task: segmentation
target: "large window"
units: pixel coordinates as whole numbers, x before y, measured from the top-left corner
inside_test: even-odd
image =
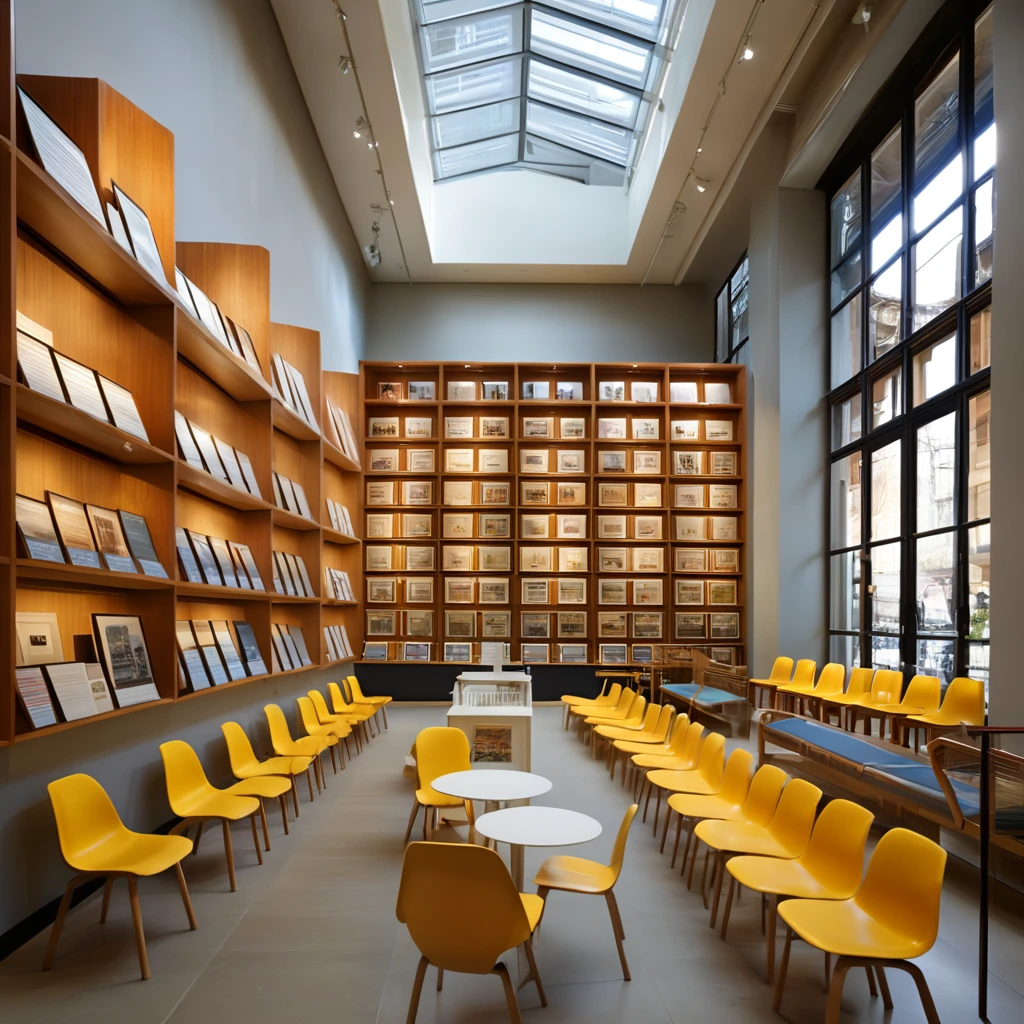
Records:
[[[835,661],[938,675],[945,683],[958,674],[988,680],[989,646],[990,313],[995,193],[995,127],[993,107],[992,10],[979,4],[959,21],[943,21],[926,65],[900,74],[901,84],[887,89],[823,180],[831,198],[828,245],[830,274],[830,656]]]
[[[746,345],[749,339],[749,261],[745,252],[716,297],[715,304],[716,338],[715,358],[717,362],[747,363]]]

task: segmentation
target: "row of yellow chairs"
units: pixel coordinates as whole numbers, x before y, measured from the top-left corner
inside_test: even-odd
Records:
[[[382,711],[390,698],[364,698],[355,677],[347,678],[345,692],[337,683],[328,683],[334,712],[330,712],[321,692],[313,690],[298,699],[299,715],[308,735],[294,740],[283,712],[275,703],[264,706],[275,756],[259,762],[244,729],[236,722],[222,723],[231,770],[238,781],[222,790],[211,784],[193,747],[178,739],[160,744],[169,806],[179,820],[166,836],[133,832],[124,825],[101,783],[86,774],[73,774],[48,784],[63,859],[76,874],[65,887],[43,959],[43,970],[50,969],[75,889],[94,878],[105,878],[100,922],[105,923],[114,882],[123,876],[127,881],[142,979],[149,979],[150,971],[136,882],[174,867],[190,930],[198,927],[180,862],[197,849],[205,823],[221,822],[230,889],[238,890],[229,824],[249,817],[258,863],[263,863],[256,819],[259,815],[265,849],[271,850],[263,800],[279,799],[285,834],[289,832],[286,796],[291,791],[296,818],[299,812],[296,778],[305,773],[311,801],[314,795],[310,767],[316,776],[318,792],[324,783],[320,761],[323,751],[366,729],[368,721]],[[183,835],[194,825],[197,831],[194,841]]]

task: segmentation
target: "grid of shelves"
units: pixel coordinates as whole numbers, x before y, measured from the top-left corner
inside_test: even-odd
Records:
[[[743,368],[719,364],[610,363],[542,364],[366,362],[361,365],[365,597],[364,642],[365,659],[444,662],[447,644],[469,644],[470,658],[478,661],[482,641],[507,641],[513,661],[543,660],[544,644],[549,663],[563,662],[567,644],[585,646],[584,664],[602,664],[603,645],[627,645],[626,662],[644,656],[633,647],[673,645],[695,646],[736,665],[744,662],[746,499],[746,382]],[[448,648],[448,660],[464,660],[465,649]]]
[[[344,569],[358,589],[362,542],[332,529],[325,499],[346,503],[358,520],[359,466],[274,397],[269,380],[272,354],[278,352],[303,373],[318,422],[325,423],[327,398],[354,413],[358,391],[356,374],[322,373],[318,333],[270,322],[270,254],[259,246],[174,241],[173,136],[100,80],[29,76],[18,79],[84,152],[101,198],[109,199],[112,177],[147,211],[160,250],[166,278],[153,277],[35,162],[28,142],[16,147],[11,39],[4,34],[0,63],[5,65],[9,93],[0,115],[0,236],[7,239],[0,261],[0,451],[0,629],[0,745],[63,730],[266,678],[257,675],[193,692],[184,681],[174,637],[177,619],[248,620],[267,666],[271,664],[273,624],[301,625],[314,669],[329,664],[323,626],[345,624],[354,645],[362,633],[357,603],[328,600],[324,587],[324,566]],[[56,613],[66,659],[72,657],[75,636],[92,633],[92,613],[138,614],[142,620],[159,700],[33,730],[15,696],[16,612]],[[42,499],[47,491],[144,516],[168,579],[34,560],[16,542],[14,494]],[[15,309],[52,331],[55,348],[131,390],[149,436],[147,443],[17,382]],[[187,581],[174,546],[176,527],[248,544],[267,590],[259,592]],[[262,498],[226,484],[180,458],[173,431],[176,410],[249,456]],[[234,354],[188,311],[172,285],[175,265],[251,335],[263,376]],[[303,554],[316,597],[296,599],[273,592],[272,550]],[[303,483],[311,503],[312,521],[274,507],[271,474],[276,469]]]

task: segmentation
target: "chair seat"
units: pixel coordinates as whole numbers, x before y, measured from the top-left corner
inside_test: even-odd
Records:
[[[629,717],[625,714],[619,715],[589,714],[585,716],[585,723],[597,726],[604,725],[609,725],[615,727],[627,727],[632,723],[639,727],[642,723],[642,719]]]
[[[232,821],[239,820],[258,812],[260,803],[256,798],[232,795],[227,791],[223,791],[176,800],[171,809],[181,818],[214,818]]]
[[[634,754],[655,754],[657,750],[664,748],[664,740],[651,737],[645,739],[635,736],[629,739],[619,739],[614,741],[615,748],[623,753]],[[673,756],[668,753],[661,756]]]
[[[967,721],[957,712],[944,712],[940,709],[939,711],[923,714],[912,714],[908,716],[908,722],[914,722],[927,725],[940,726],[955,728],[963,724],[976,725],[981,723]]]
[[[865,694],[856,694],[852,695],[845,693],[836,693],[836,694],[823,697],[822,699],[827,703],[846,706],[859,705],[863,700]]]
[[[788,684],[777,686],[777,692],[800,695],[812,695],[814,688],[813,682],[805,685],[795,684]]]
[[[379,707],[387,704],[391,702],[393,698],[389,696],[369,696],[363,695],[363,697],[357,699],[352,703],[359,704],[367,704]]]
[[[695,836],[711,848],[722,851],[769,857],[792,858],[799,856],[803,849],[793,849],[784,844],[765,828],[747,821],[730,821],[709,820],[698,823],[694,831]]]
[[[836,889],[809,872],[798,859],[784,859],[751,855],[742,855],[732,858],[727,865],[727,869],[736,879],[739,884],[759,893],[782,895],[801,898],[827,900],[843,900],[851,898],[856,890],[856,884],[848,889]]]
[[[109,872],[122,872],[143,876],[152,876],[160,873],[179,862],[191,852],[194,843],[188,837],[142,834],[124,829],[84,851],[74,851],[73,858],[68,855],[68,863],[77,871],[102,873]]]
[[[684,817],[733,821],[743,820],[741,805],[733,803],[726,799],[715,795],[697,795],[686,793],[674,793],[668,799],[669,807]]]
[[[863,706],[865,711],[883,714],[920,714],[924,712],[924,708],[910,707],[898,703],[896,704],[871,704]]]
[[[598,726],[595,731],[602,737],[609,740],[636,740],[642,731],[642,721],[633,719],[638,724],[634,726],[626,724],[613,726],[607,725]]]
[[[272,799],[291,791],[292,785],[291,780],[282,776],[274,776],[255,777],[240,781],[227,788],[226,792],[236,796],[248,796]]]
[[[683,759],[679,755],[651,754],[633,754],[632,761],[639,768],[658,769],[679,771],[691,769],[694,763],[691,759]]]
[[[261,762],[256,762],[233,770],[233,774],[242,779],[249,779],[268,776],[291,776],[305,771],[310,765],[312,758],[308,756],[289,757],[285,756],[275,756]]]
[[[298,739],[292,740],[289,749],[293,752],[283,756],[291,758],[300,757],[308,757],[311,761],[326,749],[330,745],[324,736],[305,736]]]
[[[787,900],[779,905],[779,915],[800,938],[818,948],[839,956],[862,957],[873,959],[911,959],[926,953],[930,945],[891,930],[867,914],[852,900],[838,901],[816,900]]]
[[[777,680],[767,679],[754,679],[752,678],[748,680],[750,685],[754,685],[766,687],[776,688],[779,686],[784,684]]]
[[[712,795],[716,793],[719,787],[712,784],[695,770],[672,771],[668,770],[657,770],[648,773],[647,778],[652,785],[674,792],[704,795]]]
[[[544,910],[544,901],[537,894],[528,894],[520,893],[520,897],[522,901],[527,917],[531,933],[536,929]]]
[[[544,861],[534,879],[534,884],[539,887],[579,893],[600,895],[612,888],[615,881],[615,873],[611,867],[586,859],[569,856],[551,856]]]
[[[416,790],[416,799],[419,804],[434,807],[463,807],[465,803],[463,799],[438,793],[428,786]]]

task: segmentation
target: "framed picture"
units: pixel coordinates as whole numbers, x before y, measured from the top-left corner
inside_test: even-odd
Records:
[[[431,644],[419,642],[405,642],[403,645],[403,660],[408,661],[430,661],[430,656]]]
[[[634,537],[637,539],[649,540],[662,539],[662,520],[660,516],[634,516]]]
[[[705,433],[705,439],[709,441],[724,441],[729,442],[733,441],[733,420],[706,420],[704,425]]]
[[[520,558],[520,572],[550,572],[552,568],[552,547],[519,546]]]
[[[588,572],[588,549],[580,547],[560,547],[558,551],[558,572]]]
[[[474,419],[471,415],[467,417],[445,417],[444,422],[444,435],[446,439],[459,438],[467,439],[474,437]]]
[[[719,541],[734,541],[738,539],[738,519],[735,517],[710,517],[711,529],[711,539]]]
[[[481,571],[490,572],[511,571],[511,548],[506,546],[480,545],[479,550],[479,567]]]
[[[524,473],[547,473],[549,465],[549,451],[545,449],[520,449],[520,470]]]
[[[520,482],[520,505],[549,505],[550,483],[546,481]]]
[[[432,636],[434,631],[433,625],[433,610],[408,610],[404,611],[405,625],[405,634],[409,636]]]
[[[675,612],[674,617],[674,639],[680,640],[701,639],[706,638],[706,615],[702,613],[685,612],[687,613]]]
[[[560,579],[556,581],[557,587],[557,604],[586,604],[586,579],[574,579],[566,580]]]
[[[474,469],[474,449],[452,449],[445,449],[445,473],[472,473]]]
[[[643,508],[658,507],[662,506],[662,485],[659,483],[643,483],[639,482],[634,485],[634,506]]]
[[[670,440],[675,441],[695,441],[699,440],[699,420],[672,420],[670,426]]]
[[[598,601],[599,605],[627,604],[627,586],[625,580],[611,579],[598,579]]]
[[[708,404],[729,404],[731,401],[731,390],[729,382],[704,382],[704,402]]]
[[[445,581],[445,603],[474,603],[475,583],[474,578],[456,577],[447,577]]]
[[[659,606],[663,604],[663,581],[659,579],[633,579],[632,584],[632,604],[637,605],[655,605]]]
[[[506,417],[491,417],[481,416],[479,419],[479,436],[483,438],[508,438],[509,434],[509,419]]]
[[[710,631],[711,639],[739,639],[739,612],[711,612],[710,617]]]
[[[670,384],[670,400],[672,403],[685,404],[694,404],[698,402],[697,382],[693,381],[672,381]]]
[[[664,572],[664,551],[661,547],[647,546],[633,548],[633,571],[644,572]]]
[[[506,506],[510,504],[510,494],[511,484],[507,482],[482,481],[478,483],[479,491],[479,504],[486,505]]]
[[[432,449],[406,449],[406,465],[408,471],[413,472],[433,473],[435,470],[435,451]]]
[[[507,611],[500,612],[484,611],[481,615],[481,637],[500,638],[509,637],[511,633],[511,612]]]
[[[556,615],[556,628],[558,637],[566,637],[587,638],[587,611],[570,611],[566,612],[558,611]]]
[[[445,545],[442,550],[442,568],[446,570],[467,571],[473,571],[473,557],[475,549],[473,546],[451,545]]]
[[[550,613],[544,612],[522,612],[521,617],[521,635],[525,638],[548,638],[550,634]]]
[[[625,474],[627,465],[627,452],[623,450],[605,450],[597,452],[598,472],[602,474]]]
[[[401,400],[403,396],[403,387],[401,382],[379,382],[377,386],[377,395],[378,399],[389,400]]]
[[[600,483],[598,487],[598,505],[602,507],[625,507],[628,503],[628,487],[625,483],[620,484]]]
[[[399,417],[370,417],[368,420],[368,437],[373,438],[389,438],[393,439],[399,436]]]
[[[432,603],[434,598],[434,581],[432,577],[407,577],[405,581],[405,600],[409,603]]]
[[[442,517],[442,536],[446,538],[467,539],[473,537],[473,516],[469,514],[454,514],[444,513]]]
[[[634,665],[648,665],[653,663],[653,654],[654,650],[653,645],[641,644],[633,644],[631,647],[631,660]]]
[[[581,482],[575,482],[571,483],[557,483],[557,504],[563,506],[578,506],[586,504],[586,484]]]
[[[388,645],[386,642],[368,642],[364,643],[363,660],[370,661],[387,661]]]
[[[471,638],[476,636],[477,613],[473,611],[445,611],[445,635],[458,637]]]
[[[524,417],[522,421],[522,438],[526,439],[535,438],[554,438],[554,417]]]
[[[161,699],[154,681],[141,618],[133,615],[94,614],[92,620],[96,649],[113,692],[114,700],[119,708]]]
[[[385,636],[396,635],[396,611],[367,611],[366,616],[366,636]]]
[[[721,485],[709,484],[708,489],[709,508],[736,509],[738,500],[738,490],[737,485]]]
[[[626,538],[627,516],[623,515],[609,516],[600,514],[597,518],[597,537],[601,539],[622,539]]]
[[[627,637],[627,612],[598,612],[598,637],[606,638]]]
[[[522,382],[521,389],[521,397],[526,400],[547,400],[549,397],[550,387],[550,383],[546,381],[534,381],[530,382]]]
[[[610,665],[625,665],[627,661],[627,644],[599,644],[599,660],[601,664]]]
[[[676,579],[674,601],[676,605],[685,606],[704,606],[704,582],[698,580]]]
[[[478,529],[480,538],[504,539],[510,537],[511,513],[479,513],[478,518]]]
[[[633,472],[637,474],[661,474],[661,451],[633,450]]]
[[[509,396],[508,391],[508,381],[485,382],[482,385],[482,399],[490,401],[507,401]]]
[[[707,550],[698,548],[676,548],[674,561],[675,571],[680,572],[707,572]]]
[[[422,571],[433,570],[435,563],[435,553],[433,547],[425,546],[406,546],[405,551],[405,568],[409,570]]]
[[[660,639],[662,635],[662,612],[632,612],[631,617],[632,625],[631,634],[635,639]]]
[[[451,381],[447,383],[447,397],[448,401],[475,401],[477,396],[475,381]]]
[[[570,382],[558,381],[556,388],[556,398],[560,401],[580,401],[584,399],[583,385],[582,382]]]
[[[524,664],[548,663],[549,659],[549,651],[550,645],[546,644],[535,644],[523,643],[521,646],[521,659]]]
[[[585,454],[584,450],[558,450],[557,455],[558,473],[572,473],[576,474],[585,472]]]
[[[107,568],[115,572],[138,573],[135,564],[128,549],[121,523],[116,511],[98,506],[86,504],[86,511],[98,549]]]
[[[549,534],[549,516],[545,515],[522,515],[520,521],[520,535],[522,539],[526,539],[547,538]]]
[[[543,605],[549,603],[549,580],[523,579],[521,583],[521,604],[539,604]]]
[[[558,515],[556,519],[557,523],[557,538],[585,539],[587,534],[587,523],[585,515]]]
[[[508,451],[504,449],[479,449],[478,454],[478,472],[508,473]]]
[[[730,572],[734,573],[739,571],[739,550],[734,548],[728,549],[714,549],[712,552],[712,562],[710,567],[713,571],[720,572]]]
[[[586,437],[586,423],[585,419],[576,417],[561,417],[559,427],[559,437],[563,439],[582,439]]]
[[[707,584],[709,605],[737,605],[737,582],[733,580],[708,580]]]
[[[407,481],[402,481],[402,503],[406,505],[428,505],[433,502],[432,481]]]
[[[397,449],[374,449],[370,451],[370,470],[374,472],[382,472],[393,473],[399,471],[399,453]]]
[[[56,612],[15,612],[15,622],[18,648],[16,665],[21,666],[32,666],[65,661]]]
[[[690,516],[680,515],[675,517],[675,539],[681,541],[703,541],[707,539],[707,519],[702,516]]]
[[[377,578],[371,577],[366,580],[366,601],[377,603],[395,603],[396,599],[397,582],[396,578]]]
[[[443,505],[450,506],[469,505],[473,504],[473,481],[465,480],[444,480],[443,485]]]
[[[432,381],[417,381],[408,383],[408,399],[411,401],[435,401],[435,383]]]
[[[673,466],[672,471],[674,475],[701,475],[703,471],[703,452],[687,450],[674,450],[672,454],[673,458]]]
[[[606,381],[598,383],[598,401],[605,402],[617,402],[625,400],[626,394],[625,383],[622,381]]]
[[[477,581],[479,590],[478,603],[483,604],[508,604],[510,599],[510,582],[509,578],[479,577]]]
[[[737,452],[710,452],[710,475],[715,476],[733,476],[737,475]]]
[[[430,417],[406,417],[404,421],[404,427],[405,437],[411,439],[425,439],[433,437],[433,419]]]
[[[709,651],[709,657],[714,661],[721,664],[732,666],[736,664],[736,659],[737,649],[734,647],[711,647]]]
[[[628,557],[629,549],[625,547],[600,547],[598,551],[598,570],[604,572],[618,572],[628,570]]]
[[[673,485],[673,503],[676,508],[705,508],[705,485]]]
[[[71,564],[101,568],[101,563],[83,503],[47,490],[46,496],[60,540]],[[19,530],[23,530],[21,505],[22,495],[16,497],[17,516]],[[29,557],[39,557],[31,553]]]
[[[370,545],[365,548],[365,565],[367,571],[387,571],[392,569],[392,548],[389,546],[382,546]]]
[[[370,506],[377,505],[395,505],[394,488],[394,481],[382,481],[370,479],[366,481],[366,504]]]
[[[559,662],[563,664],[586,664],[588,655],[586,644],[568,643],[558,645]]]
[[[646,382],[634,381],[630,381],[630,400],[634,402],[645,403],[654,403],[658,401],[659,389],[659,385],[657,381]]]
[[[642,440],[647,441],[660,439],[660,421],[656,419],[640,418],[634,418],[631,422],[631,434],[633,440]]]
[[[472,645],[468,643],[456,642],[445,642],[443,646],[443,660],[446,662],[451,662],[472,663]]]
[[[432,517],[428,514],[402,514],[402,537],[407,538],[419,538],[431,536],[432,528]]]
[[[598,431],[597,435],[599,439],[626,439],[626,434],[627,422],[625,418],[602,418],[598,418]]]
[[[28,558],[65,564],[65,557],[54,524],[51,509],[46,503],[18,494],[15,501],[17,534],[19,541]],[[96,553],[87,521],[85,527],[90,548]],[[98,557],[94,567],[99,567]]]

